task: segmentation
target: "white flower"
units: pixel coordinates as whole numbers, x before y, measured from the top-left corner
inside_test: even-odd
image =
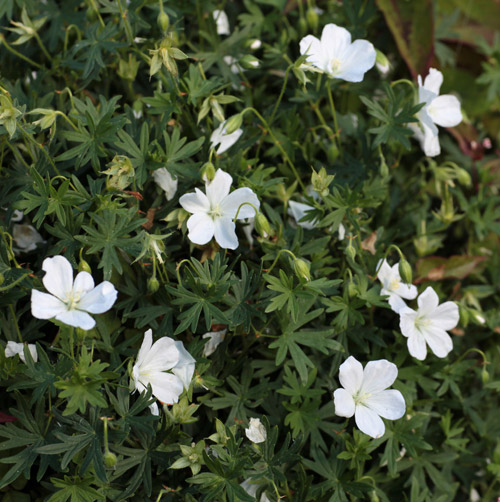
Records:
[[[216,30],[219,35],[230,35],[230,28],[227,14],[222,10],[214,10],[212,13],[213,18],[216,23]]]
[[[378,278],[382,284],[381,295],[388,295],[389,297],[388,301],[393,311],[399,313],[402,308],[406,307],[406,304],[403,299],[412,300],[416,298],[418,294],[416,286],[409,284],[403,283],[399,271],[399,262],[391,267],[384,258],[383,262],[379,261],[377,265],[378,273]]]
[[[5,357],[13,357],[18,354],[22,362],[26,363],[24,352],[24,348],[25,344],[23,343],[19,343],[11,341],[8,341],[5,350]],[[38,356],[36,346],[35,344],[28,344],[28,348],[32,358],[34,362],[38,362]]]
[[[43,279],[43,284],[50,294],[44,293],[33,289],[31,297],[31,310],[34,317],[41,319],[49,319],[53,318],[68,325],[86,330],[92,329],[95,325],[95,321],[88,313],[99,314],[108,311],[116,301],[117,291],[110,282],[105,281],[94,288],[94,281],[91,275],[84,271],[78,273],[73,282],[73,270],[69,261],[63,255],[44,259],[42,268],[46,273]]]
[[[234,144],[235,144],[244,131],[240,128],[228,135],[225,130],[225,126],[227,121],[223,121],[212,133],[210,138],[211,144],[211,148],[215,148],[219,143],[220,145],[216,152],[219,155],[223,153],[227,150]]]
[[[459,310],[457,304],[451,301],[446,302],[440,305],[438,295],[430,285],[417,299],[418,305],[417,312],[407,306],[400,310],[400,326],[403,336],[408,338],[408,349],[410,354],[414,357],[420,360],[424,360],[427,354],[427,349],[426,344],[428,344],[433,353],[438,357],[443,358],[453,349],[453,341],[446,331],[454,328],[458,324],[459,318]]]
[[[344,225],[341,223],[340,222],[338,229],[338,236],[339,240],[343,240],[345,238],[345,234],[346,230]]]
[[[317,219],[306,221],[301,221],[306,215],[310,211],[315,209],[314,207],[307,204],[290,200],[288,203],[288,214],[293,217],[296,221],[298,225],[305,229],[310,230],[316,227],[317,223]]]
[[[334,391],[334,398],[335,412],[338,416],[347,417],[355,416],[356,425],[362,432],[374,438],[381,437],[385,431],[385,425],[380,417],[392,420],[401,418],[405,412],[405,402],[401,393],[397,390],[385,390],[394,383],[398,373],[396,365],[384,359],[368,362],[364,369],[359,361],[351,356],[339,367],[339,379],[343,388],[339,388]]]
[[[239,188],[229,193],[233,178],[227,173],[219,169],[211,183],[206,185],[206,195],[197,188],[194,193],[189,193],[182,196],[179,201],[182,207],[193,215],[187,220],[188,236],[193,243],[201,245],[208,243],[214,236],[220,247],[226,249],[235,249],[239,246],[235,230],[235,224],[233,220],[238,212],[238,219],[243,219],[255,216],[254,208],[259,209],[260,203],[255,194],[249,187]]]
[[[189,387],[195,369],[195,360],[184,347],[182,341],[175,341],[168,337],[162,337],[153,344],[152,337],[152,330],[148,329],[144,335],[144,339],[139,352],[136,363],[133,367],[132,373],[135,387],[141,393],[146,390],[148,385],[151,385],[153,395],[163,403],[170,404],[177,403],[182,392]],[[158,407],[153,405],[151,409],[154,414],[158,414]]]
[[[259,487],[259,483],[253,481],[249,479],[246,480],[239,484],[247,493],[255,498],[256,498],[257,491]],[[267,497],[265,493],[262,493],[260,498],[259,501],[262,502],[270,502],[269,498]]]
[[[374,66],[376,58],[376,52],[372,44],[365,40],[357,40],[351,44],[351,35],[346,29],[333,24],[328,24],[323,28],[321,40],[309,34],[300,41],[300,53],[308,55],[306,61],[321,71],[333,78],[337,78],[352,82],[359,82],[363,80],[364,73]]]
[[[261,443],[265,441],[267,437],[267,433],[265,427],[261,422],[259,418],[250,418],[249,428],[245,428],[245,433],[248,439],[254,443]]]
[[[233,74],[237,74],[245,70],[238,64],[238,60],[232,56],[228,55],[227,55],[223,57],[223,61],[229,66],[231,71]]]
[[[13,212],[11,219],[12,222],[18,222],[22,220],[24,216],[24,212],[16,209]]]
[[[460,107],[460,103],[455,96],[448,94],[439,96],[439,91],[443,80],[443,76],[441,72],[433,68],[431,68],[422,86],[422,77],[418,75],[419,93],[419,103],[425,103],[425,105],[418,113],[419,124],[408,124],[414,132],[416,138],[420,141],[422,149],[427,156],[435,156],[440,154],[440,148],[437,125],[445,127],[453,127],[459,124],[462,120],[462,116]]]
[[[154,180],[160,187],[165,193],[165,195],[168,201],[172,200],[176,192],[178,184],[178,180],[171,175],[169,171],[165,168],[159,168],[153,172],[153,176]]]
[[[16,245],[21,252],[29,252],[33,251],[37,248],[37,244],[45,242],[41,235],[39,233],[32,225],[24,224],[13,224],[13,238]]]
[[[205,343],[203,351],[203,356],[207,357],[214,353],[219,344],[224,340],[227,331],[225,328],[224,330],[212,332],[208,332],[202,336],[203,339],[208,338],[208,342]]]
[[[252,41],[250,45],[250,49],[255,50],[259,49],[260,48],[262,44],[261,40],[257,39],[256,39]]]

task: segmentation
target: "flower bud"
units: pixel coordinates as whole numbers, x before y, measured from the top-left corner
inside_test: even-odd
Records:
[[[483,384],[487,384],[489,381],[489,374],[485,367],[483,365],[483,368],[481,372],[481,376],[482,382]]]
[[[248,54],[244,56],[239,60],[239,63],[243,68],[248,69],[254,69],[259,67],[260,66],[260,62],[255,56]]]
[[[109,451],[106,451],[103,456],[104,463],[106,467],[111,468],[111,467],[115,467],[117,463],[117,458],[115,454]]]
[[[337,159],[339,156],[339,150],[336,141],[332,141],[327,151],[327,156],[329,163],[334,163]]]
[[[468,187],[470,186],[472,182],[471,177],[467,170],[466,170],[462,168],[458,168],[457,170],[456,168],[456,173],[457,179],[462,186]]]
[[[389,170],[386,162],[384,157],[382,155],[380,158],[379,172],[381,177],[384,178],[388,176],[389,174]]]
[[[308,27],[306,19],[300,16],[298,24],[300,36],[305,35],[308,30]]]
[[[314,8],[309,8],[306,13],[306,15],[307,23],[313,32],[317,30],[319,18],[317,13]]]
[[[159,15],[157,19],[157,22],[159,27],[163,32],[167,32],[169,25],[169,16],[162,10]]]
[[[349,280],[347,287],[347,291],[349,298],[353,299],[356,295],[357,296],[358,291],[356,286],[352,280]]]
[[[459,305],[459,309],[460,323],[463,327],[467,327],[468,324],[470,319],[470,315],[468,310],[467,308],[462,306],[463,305]]]
[[[153,276],[149,278],[147,282],[147,288],[150,293],[154,293],[157,291],[158,291],[160,285],[159,282],[155,276]]]
[[[215,169],[213,163],[210,161],[204,164],[201,169],[201,176],[203,180],[207,183],[212,181],[214,179],[215,175]]]
[[[382,52],[377,49],[376,50],[376,66],[381,75],[384,76],[389,72],[390,68],[390,64],[388,58]]]
[[[412,270],[410,265],[406,259],[404,258],[403,257],[399,263],[399,273],[403,282],[407,284],[411,284],[412,282]]]
[[[82,259],[81,259],[78,266],[78,271],[80,272],[84,271],[90,274],[92,273],[91,267],[90,266],[86,260]]]
[[[243,117],[241,113],[240,113],[230,117],[226,122],[226,124],[224,128],[225,130],[225,134],[231,134],[233,133],[241,127],[242,123]]]
[[[257,231],[262,237],[266,238],[270,236],[272,232],[272,230],[269,222],[265,215],[263,213],[259,212],[255,217],[255,222],[254,220],[255,227]]]
[[[356,254],[356,249],[353,247],[352,243],[352,239],[350,239],[349,243],[346,249],[345,248],[345,253],[349,259],[350,259],[353,261],[355,260]]]
[[[294,269],[295,273],[299,279],[304,279],[307,281],[311,281],[310,268],[307,262],[299,258],[294,260]]]
[[[262,44],[261,40],[257,39],[250,41],[249,47],[251,50],[255,50],[259,49],[262,45]]]

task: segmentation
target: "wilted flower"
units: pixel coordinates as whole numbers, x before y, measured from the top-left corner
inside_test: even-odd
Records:
[[[19,343],[11,341],[8,341],[5,350],[5,357],[13,357],[18,354],[22,362],[26,363],[24,352],[25,343]],[[29,351],[34,362],[38,362],[38,356],[36,346],[35,344],[27,344]]]
[[[346,29],[333,24],[326,24],[323,29],[321,40],[312,35],[308,35],[300,41],[300,55],[308,55],[306,61],[321,71],[333,78],[337,78],[352,82],[359,82],[363,80],[364,73],[374,66],[376,58],[376,53],[372,44],[365,40],[357,40],[351,43],[351,35]]]
[[[227,329],[223,329],[225,330],[205,333],[202,337],[204,339],[208,338],[208,341],[205,343],[203,351],[203,356],[207,357],[214,353],[220,343],[224,340]]]
[[[214,236],[219,246],[225,249],[236,249],[238,245],[238,239],[236,235],[234,219],[238,213],[237,219],[243,219],[255,216],[255,209],[259,209],[260,203],[255,194],[249,187],[239,188],[229,193],[233,178],[227,173],[219,169],[211,183],[206,185],[206,195],[197,188],[194,193],[184,194],[179,201],[182,207],[192,215],[186,223],[189,231],[188,236],[193,243],[201,245],[208,243]]]
[[[73,269],[69,261],[63,255],[44,259],[42,268],[46,273],[43,279],[43,284],[50,294],[44,293],[33,289],[31,296],[31,310],[34,317],[41,319],[49,319],[53,318],[68,325],[86,330],[92,329],[95,325],[95,321],[88,313],[99,314],[108,311],[116,301],[117,292],[112,283],[105,281],[95,287],[93,277],[87,272],[83,271],[78,273],[73,282]]]
[[[151,385],[153,395],[162,402],[168,404],[177,403],[182,392],[189,387],[195,368],[195,360],[184,347],[182,341],[175,341],[168,337],[162,337],[153,344],[152,337],[152,330],[150,329],[145,332],[143,341],[137,359],[132,371],[135,389],[142,393]],[[157,415],[158,408],[153,405],[152,412]]]
[[[165,168],[159,168],[153,172],[153,179],[160,187],[165,193],[165,195],[168,201],[172,200],[176,192],[178,184],[178,180],[171,175],[169,171]]]
[[[410,354],[414,357],[420,360],[424,360],[427,354],[427,344],[437,357],[444,358],[453,348],[453,342],[447,331],[454,328],[458,324],[459,318],[459,311],[458,306],[455,302],[449,301],[439,305],[439,299],[437,294],[430,285],[417,299],[418,305],[418,310],[416,311],[408,307],[404,307],[399,311],[400,317],[400,326],[403,336],[408,338],[408,349]]]
[[[401,418],[405,412],[405,401],[400,391],[391,389],[385,390],[394,383],[398,373],[396,365],[384,359],[368,362],[363,370],[362,364],[351,355],[339,368],[339,379],[343,388],[336,389],[333,394],[334,398],[335,412],[338,416],[347,417],[355,416],[356,425],[364,433],[374,438],[381,437],[385,431],[385,425],[380,417],[392,420]]]
[[[248,439],[254,443],[261,443],[265,441],[267,437],[267,433],[264,426],[261,422],[259,418],[250,418],[249,427],[245,429],[245,433]]]
[[[231,147],[239,138],[242,135],[243,131],[242,129],[238,129],[230,134],[227,134],[225,128],[227,121],[223,121],[212,133],[210,138],[211,144],[211,148],[215,148],[216,146],[220,144],[216,152],[219,155],[223,153]]]
[[[418,294],[416,286],[403,283],[399,271],[399,262],[391,267],[384,258],[383,262],[379,261],[377,265],[378,272],[377,277],[382,284],[382,288],[380,294],[389,296],[388,300],[389,304],[394,312],[399,313],[402,308],[406,307],[406,304],[403,299],[411,300],[416,298]]]
[[[443,76],[441,72],[431,67],[423,85],[421,75],[418,76],[419,92],[419,103],[425,103],[425,105],[418,113],[419,124],[408,124],[414,132],[416,138],[420,141],[422,149],[427,156],[435,156],[440,154],[440,148],[437,125],[445,127],[453,127],[459,124],[462,120],[462,116],[460,107],[460,103],[455,96],[448,94],[439,96],[439,91],[443,81]]]
[[[213,18],[216,23],[216,30],[219,35],[230,35],[230,29],[228,17],[224,10],[214,10],[212,13]]]
[[[32,225],[24,224],[13,224],[13,239],[16,245],[20,252],[29,252],[33,251],[37,248],[37,244],[45,242],[42,237],[38,232]]]

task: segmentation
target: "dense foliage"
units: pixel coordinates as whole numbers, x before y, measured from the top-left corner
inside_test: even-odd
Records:
[[[495,500],[500,494],[499,348],[500,300],[500,161],[498,156],[500,89],[500,8],[495,0],[362,0],[336,1],[253,0],[218,2],[195,0],[1,0],[0,5],[0,386],[0,490],[4,501],[231,501],[433,501]],[[454,348],[443,358],[429,350],[424,360],[412,356],[400,324],[376,275],[384,258],[422,293],[431,285],[442,302],[454,302],[460,310],[460,323],[450,331]],[[398,368],[393,388],[403,395],[406,408],[403,418],[385,421],[385,434],[375,439],[359,430],[354,419],[336,415],[332,392],[340,388],[339,367],[351,355],[363,364],[385,358]],[[90,273],[97,285],[107,280],[119,293],[115,304],[89,307],[92,329],[73,328],[63,319],[42,319],[33,290],[45,292],[58,275],[45,274],[48,257],[65,256],[73,269]],[[220,170],[232,176],[232,189],[257,196],[236,218],[237,248],[229,249],[227,234],[197,245],[187,227],[192,211],[178,199],[209,183]],[[163,405],[154,415],[154,385],[138,393],[139,350],[148,329],[156,341],[168,336],[182,345],[196,361],[194,375],[177,402]],[[379,52],[377,63],[358,83],[312,69],[298,47],[305,35],[319,36],[329,22],[348,29],[353,39],[369,40]],[[426,157],[414,135],[424,109],[416,80],[438,67],[445,77],[441,92],[459,97],[464,120],[456,128],[439,130],[440,155]],[[228,118],[227,133],[242,129],[232,146],[215,150],[214,131]],[[6,342],[37,344],[20,350],[14,356]],[[226,11],[230,27],[223,27],[217,9]],[[418,300],[405,300],[415,310]],[[82,299],[71,296],[72,307]]]

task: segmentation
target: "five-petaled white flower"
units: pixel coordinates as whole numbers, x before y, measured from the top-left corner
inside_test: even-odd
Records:
[[[300,41],[300,55],[308,55],[306,61],[321,71],[333,78],[337,78],[352,82],[359,82],[363,80],[365,72],[374,66],[376,59],[376,52],[372,44],[365,40],[357,40],[351,43],[351,35],[345,28],[332,24],[328,24],[323,27],[321,41],[312,35],[308,35]]]
[[[364,433],[374,438],[381,437],[385,431],[385,425],[380,417],[392,420],[401,418],[405,412],[405,401],[400,391],[391,389],[385,390],[394,383],[398,373],[396,365],[384,359],[368,362],[363,370],[362,364],[351,355],[339,368],[339,379],[343,388],[339,388],[334,391],[334,398],[335,412],[338,416],[347,417],[355,416],[356,425]]]
[[[46,273],[43,279],[43,284],[50,294],[44,293],[33,289],[31,296],[31,310],[34,317],[41,319],[49,319],[53,318],[68,325],[86,330],[92,329],[96,324],[94,319],[89,314],[100,314],[109,310],[115,302],[117,297],[117,292],[112,283],[105,281],[95,287],[93,277],[87,272],[83,271],[77,274],[73,282],[73,269],[69,261],[63,256],[58,256],[47,258],[43,261],[42,268]]]
[[[184,347],[182,341],[175,341],[168,337],[163,337],[153,343],[152,330],[150,329],[145,332],[143,341],[137,359],[132,371],[135,389],[142,393],[150,385],[154,396],[163,403],[168,404],[177,403],[182,392],[189,387],[195,368],[195,360]],[[154,404],[151,408],[153,414],[158,414],[158,408]]]
[[[389,296],[388,301],[393,311],[399,313],[402,308],[406,307],[406,304],[403,299],[412,300],[416,298],[418,294],[416,286],[409,284],[403,283],[399,271],[399,262],[391,267],[384,258],[383,262],[379,261],[377,265],[378,272],[377,276],[382,284],[382,288],[380,294]]]
[[[453,348],[453,342],[447,331],[454,328],[458,324],[459,318],[459,309],[455,302],[449,301],[439,305],[439,299],[437,294],[430,285],[417,299],[418,305],[418,311],[405,307],[400,310],[400,328],[404,336],[408,338],[408,349],[410,354],[414,357],[420,360],[424,360],[427,354],[427,344],[437,357],[444,358]]]
[[[249,427],[245,429],[245,433],[248,439],[254,443],[261,443],[265,441],[267,437],[267,433],[265,427],[261,422],[259,418],[250,418]]]
[[[215,148],[218,144],[219,146],[215,152],[219,155],[223,153],[227,150],[234,144],[235,144],[244,131],[240,128],[236,130],[230,134],[227,134],[225,128],[227,121],[223,121],[212,133],[210,138],[211,144],[211,148]]]
[[[220,331],[208,332],[201,337],[209,340],[205,344],[203,350],[203,357],[207,357],[214,353],[220,343],[224,340],[227,329],[224,329]]]
[[[212,13],[213,18],[216,24],[216,30],[219,35],[230,35],[230,29],[228,17],[225,11],[216,9]]]
[[[236,249],[238,245],[238,239],[236,235],[234,219],[238,213],[237,219],[243,219],[255,216],[255,209],[259,209],[260,203],[254,192],[249,187],[239,188],[229,193],[233,178],[227,173],[219,169],[211,183],[206,185],[206,195],[196,188],[194,193],[185,194],[179,200],[182,207],[193,215],[187,220],[188,236],[193,243],[201,245],[208,243],[214,236],[220,247],[226,249]]]
[[[165,193],[167,200],[170,201],[174,196],[176,192],[178,184],[178,180],[171,175],[169,171],[165,168],[159,168],[153,172],[153,179],[160,187]]]
[[[437,125],[445,127],[453,127],[457,125],[462,121],[462,117],[459,100],[455,96],[448,94],[439,96],[439,91],[443,81],[443,76],[441,72],[431,67],[423,85],[421,75],[418,76],[419,92],[419,103],[425,103],[425,105],[418,113],[419,124],[409,124],[410,128],[414,131],[415,136],[419,141],[424,152],[428,156],[436,156],[440,154],[440,147]]]
[[[19,343],[12,341],[8,341],[5,350],[5,357],[13,357],[17,354],[20,358],[23,363],[26,363],[24,352],[25,343]],[[28,349],[34,362],[38,362],[38,356],[36,346],[35,344],[27,344]]]

